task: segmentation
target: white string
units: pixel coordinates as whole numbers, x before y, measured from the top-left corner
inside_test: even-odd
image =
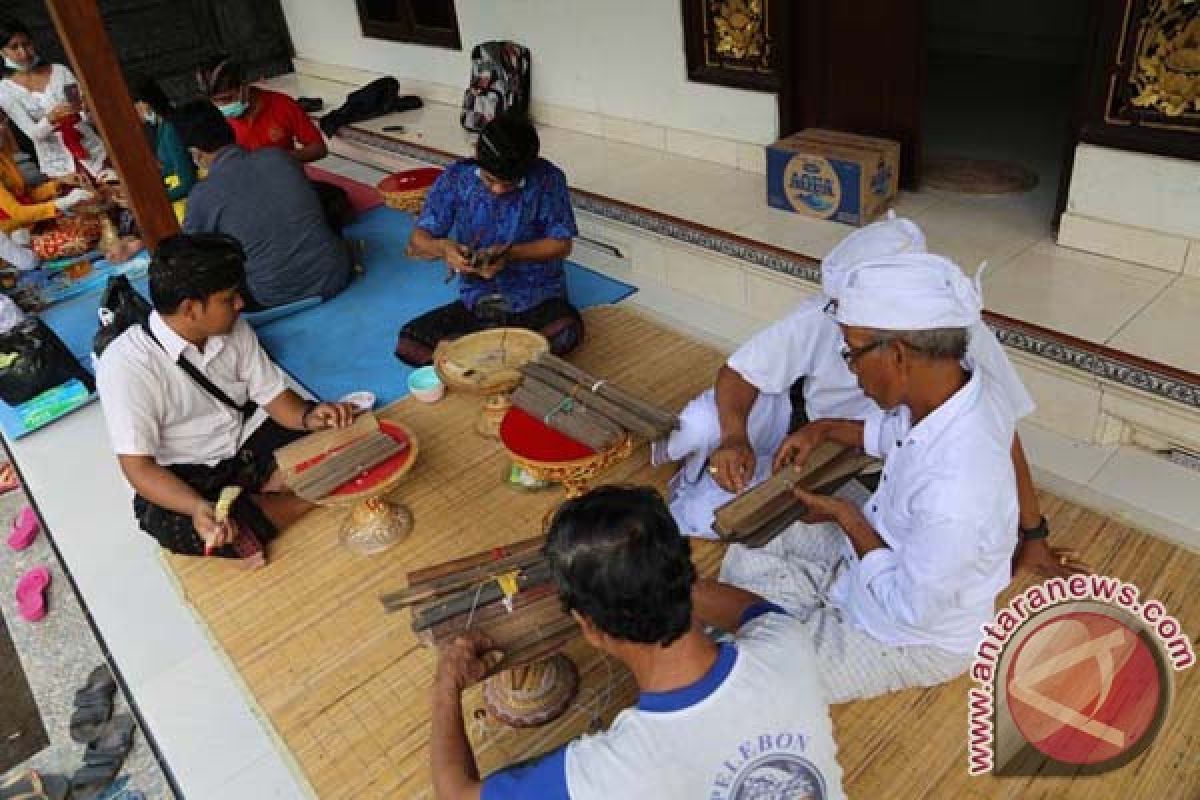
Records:
[[[593,383],[591,387],[591,393],[597,393],[600,388],[608,382],[604,379],[600,379]]]
[[[482,590],[489,581],[484,581],[478,584],[469,612],[467,619],[465,623],[464,630],[470,630],[473,617],[478,605]]]
[[[602,687],[590,689],[581,692],[577,710],[590,714],[590,728],[593,732],[599,729],[603,721],[604,714],[611,703],[615,688],[615,675],[611,659],[606,655],[601,656],[606,669],[607,677]],[[590,693],[590,698],[584,695]]]

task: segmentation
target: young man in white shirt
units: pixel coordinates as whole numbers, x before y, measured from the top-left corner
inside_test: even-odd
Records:
[[[460,696],[464,688],[482,678],[489,643],[478,634],[461,638],[441,653],[433,691],[431,757],[435,795],[440,800],[513,800],[609,800],[627,798],[738,800],[757,796],[839,799],[845,797],[824,689],[815,671],[804,625],[777,607],[748,592],[708,581],[697,584],[688,546],[659,495],[649,488],[603,487],[562,505],[551,526],[545,550],[565,609],[575,616],[588,643],[622,662],[632,672],[641,692],[637,705],[621,712],[606,732],[577,739],[533,761],[496,772],[480,780],[463,724]],[[736,633],[734,641],[717,645],[701,630],[702,621]]]
[[[715,386],[691,402],[681,414],[681,428],[655,448],[656,461],[682,461],[682,467],[672,481],[669,502],[682,530],[693,535],[712,536],[713,510],[770,475],[774,457],[785,436],[805,421],[828,418],[863,419],[877,409],[838,354],[843,337],[831,313],[847,270],[863,260],[906,253],[926,253],[926,239],[912,221],[891,216],[848,235],[822,261],[822,292],[744,343],[719,370]],[[1046,526],[1020,440],[1014,433],[1011,456],[1018,481],[1021,537],[1012,566],[1048,576],[1066,576],[1085,568],[1070,551],[1049,547]],[[1036,406],[997,340],[981,319],[968,330],[968,354],[999,388],[1017,420],[1028,415]],[[942,260],[942,266],[959,273],[955,264]]]
[[[274,451],[308,431],[349,425],[355,412],[349,404],[308,402],[286,387],[284,375],[263,350],[250,326],[240,318],[245,255],[237,241],[220,233],[173,236],[159,244],[149,270],[150,293],[155,309],[145,326],[132,325],[106,348],[97,369],[97,384],[111,440],[124,475],[135,490],[134,511],[141,527],[173,553],[241,558],[247,567],[265,564],[263,544],[313,507],[285,489],[274,463]],[[226,521],[218,520],[214,504],[222,488],[235,485],[244,488]]]
[[[858,447],[885,460],[878,488],[861,507],[845,499],[796,491],[809,515],[762,549],[731,546],[721,569],[722,579],[757,592],[805,618],[833,703],[947,681],[965,671],[999,592],[1008,584],[1017,533],[1018,499],[1011,452],[1015,419],[1002,389],[966,357],[967,329],[979,320],[982,304],[976,287],[959,272],[945,270],[936,255],[907,254],[862,263],[850,270],[840,290],[836,316],[846,341],[841,355],[865,392],[880,408],[861,420],[819,419],[786,438],[776,457],[776,466],[805,461],[812,449],[827,440]]]

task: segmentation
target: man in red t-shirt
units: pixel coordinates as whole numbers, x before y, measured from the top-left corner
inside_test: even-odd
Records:
[[[277,147],[289,153],[300,163],[309,163],[324,157],[329,153],[322,134],[296,102],[285,94],[247,85],[240,65],[230,60],[225,60],[210,69],[204,70],[198,75],[202,89],[224,114],[235,133],[238,145],[251,151],[266,147]]]

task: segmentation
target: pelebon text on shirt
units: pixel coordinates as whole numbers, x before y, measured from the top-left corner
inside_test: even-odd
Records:
[[[805,757],[808,739],[803,733],[780,732],[759,735],[756,739],[744,741],[722,763],[712,782],[709,800],[757,800],[761,798],[787,797],[803,800],[823,800],[828,796],[824,777],[819,769]]]

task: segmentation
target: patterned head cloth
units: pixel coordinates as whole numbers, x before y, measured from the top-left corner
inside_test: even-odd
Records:
[[[881,330],[916,331],[944,328],[969,328],[980,323],[983,304],[979,282],[982,270],[972,279],[967,278],[955,264],[942,256],[926,253],[907,253],[863,261],[845,272],[838,298],[836,318],[840,324]]]
[[[822,261],[821,274],[822,290],[827,297],[836,300],[847,270],[860,262],[905,253],[925,253],[927,249],[925,236],[918,226],[909,219],[897,217],[894,211],[889,210],[886,218],[852,232],[836,245]]]

